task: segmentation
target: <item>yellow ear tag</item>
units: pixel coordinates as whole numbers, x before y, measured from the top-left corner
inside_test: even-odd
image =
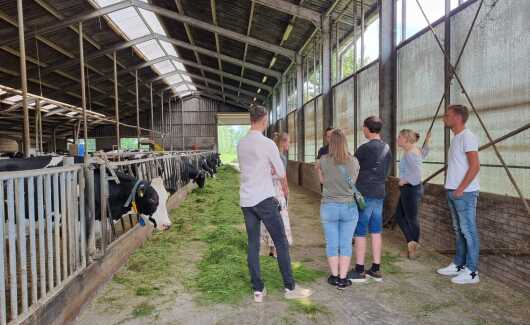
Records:
[[[132,208],[133,212],[137,214],[138,212],[137,207],[135,201],[133,201],[132,204]]]

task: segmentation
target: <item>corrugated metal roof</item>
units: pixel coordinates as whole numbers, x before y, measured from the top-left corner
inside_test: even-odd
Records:
[[[263,87],[273,87],[278,80],[270,75],[264,80],[263,68],[282,73],[291,63],[290,59],[272,51],[217,34],[219,49],[216,43],[216,36],[213,32],[160,15],[132,7],[107,15],[111,22],[101,17],[85,21],[83,27],[85,35],[84,48],[88,73],[90,103],[93,110],[108,113],[113,111],[112,53],[93,57],[98,51],[150,33],[164,34],[183,45],[179,46],[154,40],[136,45],[136,50],[129,48],[117,51],[120,71],[169,54],[194,64],[184,64],[170,59],[139,70],[139,76],[142,82],[146,82],[166,73],[177,70],[183,72],[153,83],[155,96],[170,83],[185,81],[177,86],[182,95],[195,86],[210,89],[217,95],[224,90],[224,94],[252,99],[251,93],[257,93],[258,87],[249,83],[263,83]],[[301,18],[296,18],[280,10],[247,0],[149,0],[152,5],[214,25],[214,7],[217,26],[238,33],[261,41],[293,51],[299,51],[316,28],[312,23]],[[33,38],[25,40],[28,63],[29,91],[40,95],[41,86],[43,95],[80,106],[79,66],[78,61],[79,45],[76,27],[65,28],[40,36],[37,41]],[[53,25],[67,18],[94,11],[96,7],[118,2],[120,0],[36,0],[24,2],[26,31],[36,31],[43,26]],[[340,15],[339,27],[344,31],[350,29],[354,21],[354,8],[360,8],[360,0],[287,0],[294,4],[316,11],[321,14],[327,12],[333,5],[335,14]],[[19,87],[18,66],[18,40],[0,47],[0,73],[1,83],[15,88]],[[119,93],[122,117],[135,117],[134,75],[132,71],[119,74]],[[16,34],[16,1],[0,1],[0,36]],[[142,110],[148,107],[147,85],[141,84]],[[367,9],[374,8],[375,0],[365,0],[363,5]],[[269,95],[265,89],[261,89],[259,97]],[[288,39],[283,39],[287,28],[291,29]],[[262,68],[251,67],[241,68],[248,63]],[[205,50],[194,51],[189,48],[194,46]],[[74,62],[68,66],[60,66],[65,62]],[[155,98],[155,106],[159,105],[160,99]],[[219,60],[216,53],[225,57]],[[242,95],[237,88],[247,93]]]

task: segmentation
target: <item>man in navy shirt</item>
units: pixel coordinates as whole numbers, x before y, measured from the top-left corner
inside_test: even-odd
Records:
[[[348,277],[352,282],[365,282],[367,276],[372,278],[377,281],[382,281],[382,275],[380,269],[382,245],[382,218],[383,206],[385,195],[385,184],[392,162],[392,156],[389,146],[381,140],[380,132],[383,126],[383,122],[379,117],[371,116],[364,120],[363,129],[363,134],[368,141],[359,147],[355,153],[355,157],[358,159],[360,167],[359,174],[356,183],[357,188],[365,198],[366,206],[360,213],[354,236],[355,236],[356,266],[349,274]],[[366,238],[369,232],[372,240],[372,249],[373,263],[371,268],[366,273],[364,268],[366,248]]]

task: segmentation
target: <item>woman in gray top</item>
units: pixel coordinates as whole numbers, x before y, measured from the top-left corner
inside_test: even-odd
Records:
[[[399,169],[399,176],[400,198],[395,214],[395,218],[403,233],[407,242],[407,250],[400,255],[413,259],[416,257],[420,233],[420,229],[418,219],[418,207],[422,194],[422,185],[421,180],[423,159],[428,155],[428,147],[426,146],[424,150],[419,149],[416,144],[420,137],[418,133],[408,129],[404,129],[399,132],[398,143],[399,147],[403,149],[404,152],[400,160]],[[428,133],[426,144],[431,137]]]
[[[339,128],[332,131],[329,146],[329,153],[323,156],[320,160],[321,177],[320,181],[323,185],[320,215],[326,241],[326,251],[331,274],[328,279],[328,283],[335,286],[339,289],[343,289],[352,284],[347,278],[347,274],[350,267],[352,251],[352,240],[358,217],[358,210],[354,196],[354,189],[351,185],[355,184],[359,170],[359,164],[356,158],[349,154],[347,150],[347,141],[343,132]]]

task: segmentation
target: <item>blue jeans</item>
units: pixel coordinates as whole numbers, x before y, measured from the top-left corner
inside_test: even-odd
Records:
[[[359,218],[355,232],[355,237],[366,237],[368,233],[374,234],[378,234],[382,232],[382,223],[383,215],[382,217],[384,199],[380,198],[375,198],[365,197],[366,206],[365,209],[361,210],[359,214]]]
[[[456,198],[453,195],[453,190],[447,190],[449,208],[452,216],[456,239],[456,254],[453,263],[459,266],[466,266],[472,272],[477,271],[480,251],[480,243],[476,223],[476,208],[478,196],[478,192],[464,192],[463,196]]]
[[[326,241],[326,253],[328,257],[335,256],[352,256],[352,243],[353,233],[357,223],[358,217],[358,209],[355,203],[330,203],[322,203],[320,209],[321,221],[323,228]]]

